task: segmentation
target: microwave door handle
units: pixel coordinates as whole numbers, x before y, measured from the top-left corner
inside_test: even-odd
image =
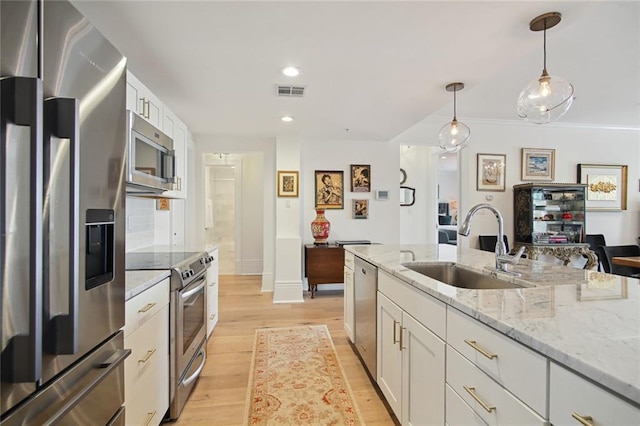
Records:
[[[164,166],[166,173],[166,178],[168,182],[176,183],[175,168],[175,150],[168,150],[164,158],[165,163]]]
[[[23,304],[11,304],[9,298],[3,298],[2,310],[8,315],[14,310],[28,312],[27,320],[29,324],[15,324],[23,327],[9,339],[1,354],[1,377],[3,382],[18,383],[35,382],[41,378],[42,344],[42,198],[43,191],[42,170],[43,157],[42,146],[42,83],[40,79],[25,77],[12,77],[0,79],[1,104],[0,111],[0,145],[1,149],[0,168],[2,175],[0,179],[0,238],[0,258],[5,262],[7,238],[28,236],[29,241],[22,253],[17,253],[21,258],[28,259],[29,267],[27,298]],[[7,198],[7,149],[25,148],[17,144],[29,145],[28,164],[30,175],[28,211],[20,211],[17,213],[29,219],[22,222],[18,221],[15,229],[8,229],[6,214]],[[9,125],[26,127],[30,129],[28,139],[15,137],[15,132],[6,132]],[[23,283],[8,281],[5,285],[20,285]],[[19,167],[28,166],[22,162]],[[10,170],[17,165],[9,165]]]
[[[69,166],[68,197],[69,201],[68,212],[68,224],[69,228],[67,276],[68,280],[68,313],[57,315],[50,319],[50,323],[44,333],[44,350],[51,354],[75,354],[78,350],[78,288],[80,286],[79,267],[79,102],[76,98],[51,98],[44,101],[45,162],[44,160],[45,182],[49,182],[50,173],[51,136],[69,140]],[[44,282],[45,300],[49,299],[48,292],[52,292],[50,280],[49,247],[45,245],[45,278]],[[50,202],[48,207],[45,203],[45,233],[49,233],[47,211],[53,207]],[[56,265],[56,268],[63,268],[65,265]],[[56,212],[59,216],[65,212]]]

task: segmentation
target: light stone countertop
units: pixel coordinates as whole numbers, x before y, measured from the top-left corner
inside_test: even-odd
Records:
[[[499,290],[472,290],[453,287],[408,269],[401,264],[412,261],[451,261],[465,268],[487,273],[486,266],[495,267],[494,253],[442,244],[444,245],[383,245],[345,246],[344,249],[424,292],[431,295],[563,365],[640,405],[640,280],[525,259],[510,268],[522,274],[518,279],[500,272],[499,278],[521,284],[527,288]]]
[[[170,270],[149,270],[131,271],[127,270],[125,273],[125,300],[127,301],[170,276]]]

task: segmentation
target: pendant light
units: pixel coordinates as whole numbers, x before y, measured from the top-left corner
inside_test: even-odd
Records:
[[[457,152],[464,148],[469,140],[470,136],[470,130],[468,126],[463,123],[458,121],[456,115],[456,92],[464,88],[464,84],[460,82],[455,82],[447,85],[446,90],[454,93],[454,113],[452,121],[446,124],[440,129],[439,136],[439,146],[444,150],[450,152]]]
[[[574,98],[574,88],[568,81],[556,76],[550,76],[547,71],[546,62],[546,30],[555,26],[561,21],[561,14],[557,12],[550,12],[534,18],[529,25],[531,31],[543,31],[544,37],[543,51],[544,55],[544,64],[541,77],[529,83],[520,93],[517,104],[518,115],[525,120],[540,124],[545,124],[556,120],[561,117],[569,110]]]

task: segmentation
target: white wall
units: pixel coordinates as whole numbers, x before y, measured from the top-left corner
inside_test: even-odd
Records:
[[[637,189],[640,173],[640,135],[639,131],[547,125],[543,126],[524,123],[467,122],[474,134],[467,148],[460,152],[461,184],[461,216],[464,217],[469,208],[477,203],[490,202],[502,212],[505,220],[505,232],[513,242],[513,185],[524,183],[521,179],[521,148],[555,148],[556,152],[555,183],[577,183],[577,164],[613,164],[628,165],[628,206],[625,212],[600,212],[588,211],[586,217],[586,234],[604,234],[609,245],[636,244],[640,231],[640,194]],[[506,154],[506,192],[481,192],[476,190],[476,157],[477,153]],[[481,212],[474,219],[469,243],[470,247],[477,247],[477,234],[496,234],[496,222],[494,216],[488,212]],[[493,200],[488,201],[486,196],[493,196]]]
[[[314,170],[335,170],[344,172],[344,209],[327,209],[325,215],[331,224],[329,240],[370,240],[374,242],[389,244],[398,244],[400,239],[399,224],[399,152],[397,144],[386,142],[340,141],[310,142],[302,141],[301,146],[302,169],[300,176],[300,187],[302,211],[302,228],[303,244],[313,243],[310,225],[315,217],[315,191]],[[370,181],[372,192],[350,193],[350,164],[369,164],[371,168]],[[352,219],[352,199],[369,199],[369,219]],[[389,190],[389,200],[383,201],[375,199],[375,190]]]
[[[263,246],[262,242],[264,213],[263,208],[264,197],[263,158],[263,153],[248,153],[242,160],[242,173],[241,204],[239,213],[241,217],[240,224],[236,224],[240,234],[242,258],[238,260],[240,264],[239,274],[261,274],[263,269]]]

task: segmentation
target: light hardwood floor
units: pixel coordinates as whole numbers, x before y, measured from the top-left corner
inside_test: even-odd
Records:
[[[305,291],[305,302],[292,304],[272,304],[272,293],[260,293],[261,277],[254,276],[221,275],[219,281],[219,321],[207,345],[207,362],[195,388],[176,424],[181,425],[242,425],[255,330],[259,328],[304,325],[327,324],[340,360],[366,425],[394,425],[395,421],[390,415],[348,342],[343,326],[343,295],[341,290],[321,290],[312,301]]]

